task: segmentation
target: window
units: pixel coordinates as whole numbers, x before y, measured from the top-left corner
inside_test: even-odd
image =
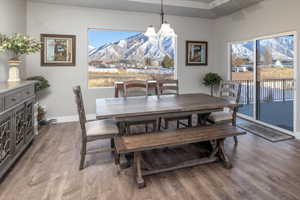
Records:
[[[88,29],[88,83],[89,87],[113,87],[115,82],[131,80],[146,80],[173,79],[175,76],[176,38],[169,37],[159,38],[149,38],[142,33],[137,32],[117,31],[92,29]]]

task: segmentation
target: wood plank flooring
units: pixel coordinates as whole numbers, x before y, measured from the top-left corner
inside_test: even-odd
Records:
[[[239,145],[235,149],[233,140],[229,139],[225,142],[228,154],[233,157],[234,168],[230,170],[226,169],[219,163],[215,163],[146,177],[147,188],[138,190],[130,169],[126,170],[123,174],[117,176],[112,157],[110,153],[94,154],[87,157],[86,168],[82,171],[78,171],[80,142],[80,128],[78,123],[67,123],[52,126],[42,132],[0,185],[0,200],[75,200],[79,199],[86,200],[157,200],[177,200],[181,199],[190,200],[194,199],[213,200],[284,200],[300,199],[300,142],[296,140],[277,143],[271,143],[251,134],[239,138]],[[108,147],[109,143],[105,141],[95,144],[90,148],[95,148],[99,146]]]

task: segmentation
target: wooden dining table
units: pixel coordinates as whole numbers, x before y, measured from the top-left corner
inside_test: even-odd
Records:
[[[112,118],[123,119],[121,118],[128,119],[143,116],[163,117],[171,114],[178,113],[195,113],[199,114],[204,113],[209,113],[222,110],[226,107],[233,107],[237,106],[236,103],[222,98],[211,96],[206,94],[198,93],[193,94],[168,95],[152,96],[147,96],[112,98],[102,98],[96,99],[96,117],[98,120]]]
[[[131,118],[135,119],[141,117],[149,116],[156,118],[162,117],[177,113],[204,114],[222,110],[226,107],[233,107],[237,106],[236,103],[223,98],[215,97],[200,93],[196,94],[165,95],[157,96],[145,96],[114,98],[108,98],[96,99],[96,117],[98,120],[112,118],[118,119],[119,125],[120,136],[114,139],[125,138],[126,134],[125,128],[126,124],[124,121],[128,121]],[[184,164],[179,164],[161,169],[157,168],[147,174],[153,174],[176,169],[217,161],[216,158],[212,159],[217,151],[229,169],[232,165],[224,152],[219,150],[224,148],[222,146],[224,139],[228,136],[223,136],[225,137],[215,144],[219,144],[207,149],[209,153],[209,158],[204,158],[194,159],[191,164],[185,164],[191,162],[187,160],[182,163]],[[137,175],[137,182],[142,188],[145,184],[142,178],[142,171],[140,163],[141,156],[133,156],[138,154],[128,153],[124,155],[126,159],[125,165],[119,165],[120,161],[119,156],[121,154],[114,154],[116,166],[121,169],[130,167],[132,163],[136,163]],[[189,135],[183,131],[183,135]],[[117,152],[122,152],[118,148]],[[220,139],[219,137],[214,139]],[[153,139],[149,139],[151,142]]]

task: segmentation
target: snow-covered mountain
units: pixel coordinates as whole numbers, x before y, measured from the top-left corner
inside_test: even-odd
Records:
[[[88,53],[89,55],[93,53],[96,49],[94,46],[89,45],[88,48]]]
[[[264,55],[266,50],[268,50],[272,55],[272,59],[274,60],[285,61],[289,61],[293,60],[294,56],[294,42],[289,35],[285,37],[279,37],[271,39],[261,40],[259,42],[259,46],[258,46],[260,54],[260,55]],[[244,58],[253,58],[254,51],[253,48],[253,42],[245,42],[243,43],[237,43],[233,45],[232,46],[232,50],[234,54],[239,55],[239,57]]]
[[[94,49],[89,49],[89,61],[92,62],[98,62],[96,61],[107,62],[125,60],[142,61],[147,58],[151,58],[152,60],[161,61],[163,60],[165,56],[169,56],[170,58],[174,58],[175,54],[175,39],[170,37],[160,38],[159,39],[155,38],[149,38],[141,33],[130,37],[116,42],[104,45]]]

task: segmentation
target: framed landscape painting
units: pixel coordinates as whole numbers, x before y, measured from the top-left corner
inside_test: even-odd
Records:
[[[74,35],[65,35],[45,34],[41,34],[42,49],[41,50],[41,66],[75,66],[76,62],[76,36]]]
[[[186,41],[186,65],[189,66],[203,66],[208,65],[208,42],[200,41]]]

